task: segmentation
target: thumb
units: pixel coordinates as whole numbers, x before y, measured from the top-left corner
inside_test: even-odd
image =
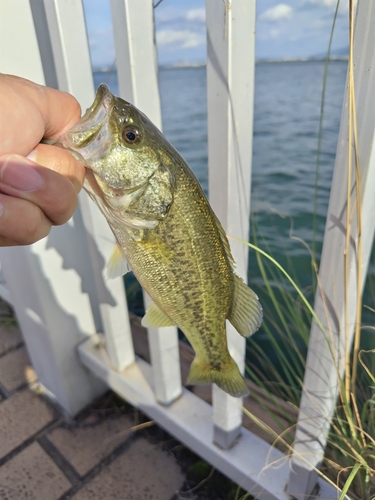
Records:
[[[58,173],[70,180],[74,187],[77,193],[81,190],[83,184],[85,173],[85,167],[80,163],[67,151],[58,147],[45,144],[39,144],[36,148],[31,151],[27,157],[34,162]]]

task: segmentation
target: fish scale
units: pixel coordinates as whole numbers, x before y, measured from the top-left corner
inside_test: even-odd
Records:
[[[262,317],[262,310],[256,295],[234,272],[234,262],[224,230],[211,208],[195,176],[186,163],[148,118],[126,101],[112,95],[106,85],[100,85],[95,101],[78,123],[60,139],[59,145],[67,149],[84,164],[88,171],[84,187],[106,218],[117,240],[117,247],[110,265],[112,277],[125,267],[118,263],[125,258],[142,286],[153,300],[142,321],[145,326],[158,326],[177,325],[185,334],[196,353],[187,379],[188,383],[214,383],[233,396],[239,397],[247,394],[246,384],[228,350],[226,334],[226,319],[230,320],[241,335],[249,336],[259,327]]]

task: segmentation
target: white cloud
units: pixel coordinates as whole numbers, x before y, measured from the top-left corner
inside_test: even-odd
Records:
[[[338,0],[303,0],[301,4],[302,8],[306,7],[315,8],[326,8],[333,9],[337,7]],[[344,1],[342,0],[341,1],[339,5],[339,11],[343,11],[348,12],[349,8],[349,0]],[[355,0],[354,0],[353,4],[355,9],[358,2],[359,1]]]
[[[175,45],[183,49],[188,48],[197,47],[205,43],[205,36],[199,33],[187,30],[178,30],[166,29],[158,31],[156,35],[157,39],[158,46]]]
[[[325,9],[330,10],[333,12],[337,7],[338,0],[302,0],[299,8],[300,10],[321,9]],[[349,0],[343,0],[339,3],[338,14],[340,16],[348,16],[349,10]],[[353,0],[354,9],[356,9],[359,0]]]
[[[337,3],[337,0],[305,0],[303,3],[303,5],[309,6],[320,7],[328,7],[328,8],[332,7],[336,7]]]
[[[270,39],[271,38],[277,38],[283,33],[278,29],[271,29],[269,32]]]
[[[205,8],[198,8],[194,9],[191,9],[186,12],[186,20],[188,21],[192,21],[205,22],[206,18],[206,12]]]
[[[206,17],[206,9],[203,7],[199,8],[186,9],[179,9],[171,8],[163,10],[156,9],[155,16],[158,22],[175,24],[176,23],[189,23],[194,22],[205,23]]]
[[[293,8],[289,5],[281,3],[273,7],[268,9],[259,15],[259,21],[263,21],[275,23],[283,21],[291,18],[293,14]]]

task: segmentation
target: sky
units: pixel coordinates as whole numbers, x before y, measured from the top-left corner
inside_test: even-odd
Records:
[[[281,2],[277,0],[258,0],[256,19],[256,59],[278,59],[303,58],[322,56],[326,53],[336,7],[337,0],[286,0]],[[159,64],[163,65],[183,63],[205,63],[206,42],[205,23],[205,0],[163,0],[155,9],[155,19]],[[93,68],[112,66],[115,59],[109,0],[84,0],[84,4]],[[348,0],[341,0],[338,12],[333,41],[333,53],[341,54],[348,49]],[[215,0],[218,2],[227,0]]]

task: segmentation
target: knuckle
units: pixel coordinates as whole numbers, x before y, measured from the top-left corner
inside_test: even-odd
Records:
[[[0,201],[3,206],[3,210],[0,217],[0,245],[28,245],[34,243],[47,235],[51,228],[52,223],[46,216],[40,207],[31,201],[0,194]]]
[[[46,218],[41,210],[37,209],[38,210],[33,210],[33,212],[27,219],[26,223],[24,225],[23,230],[18,232],[17,239],[21,245],[28,245],[36,242],[48,235],[51,227],[51,224]]]
[[[58,225],[67,222],[73,213],[78,203],[78,197],[75,189],[71,181],[62,175],[55,172],[49,171],[46,176],[46,181],[43,190],[36,195],[38,196],[33,196],[31,201],[37,205],[38,205],[45,215],[53,224]]]
[[[71,187],[63,191],[56,199],[51,211],[47,215],[52,221],[55,225],[59,225],[63,224],[69,220],[73,214],[76,208],[78,203],[78,199],[74,189],[72,185],[69,186]]]

